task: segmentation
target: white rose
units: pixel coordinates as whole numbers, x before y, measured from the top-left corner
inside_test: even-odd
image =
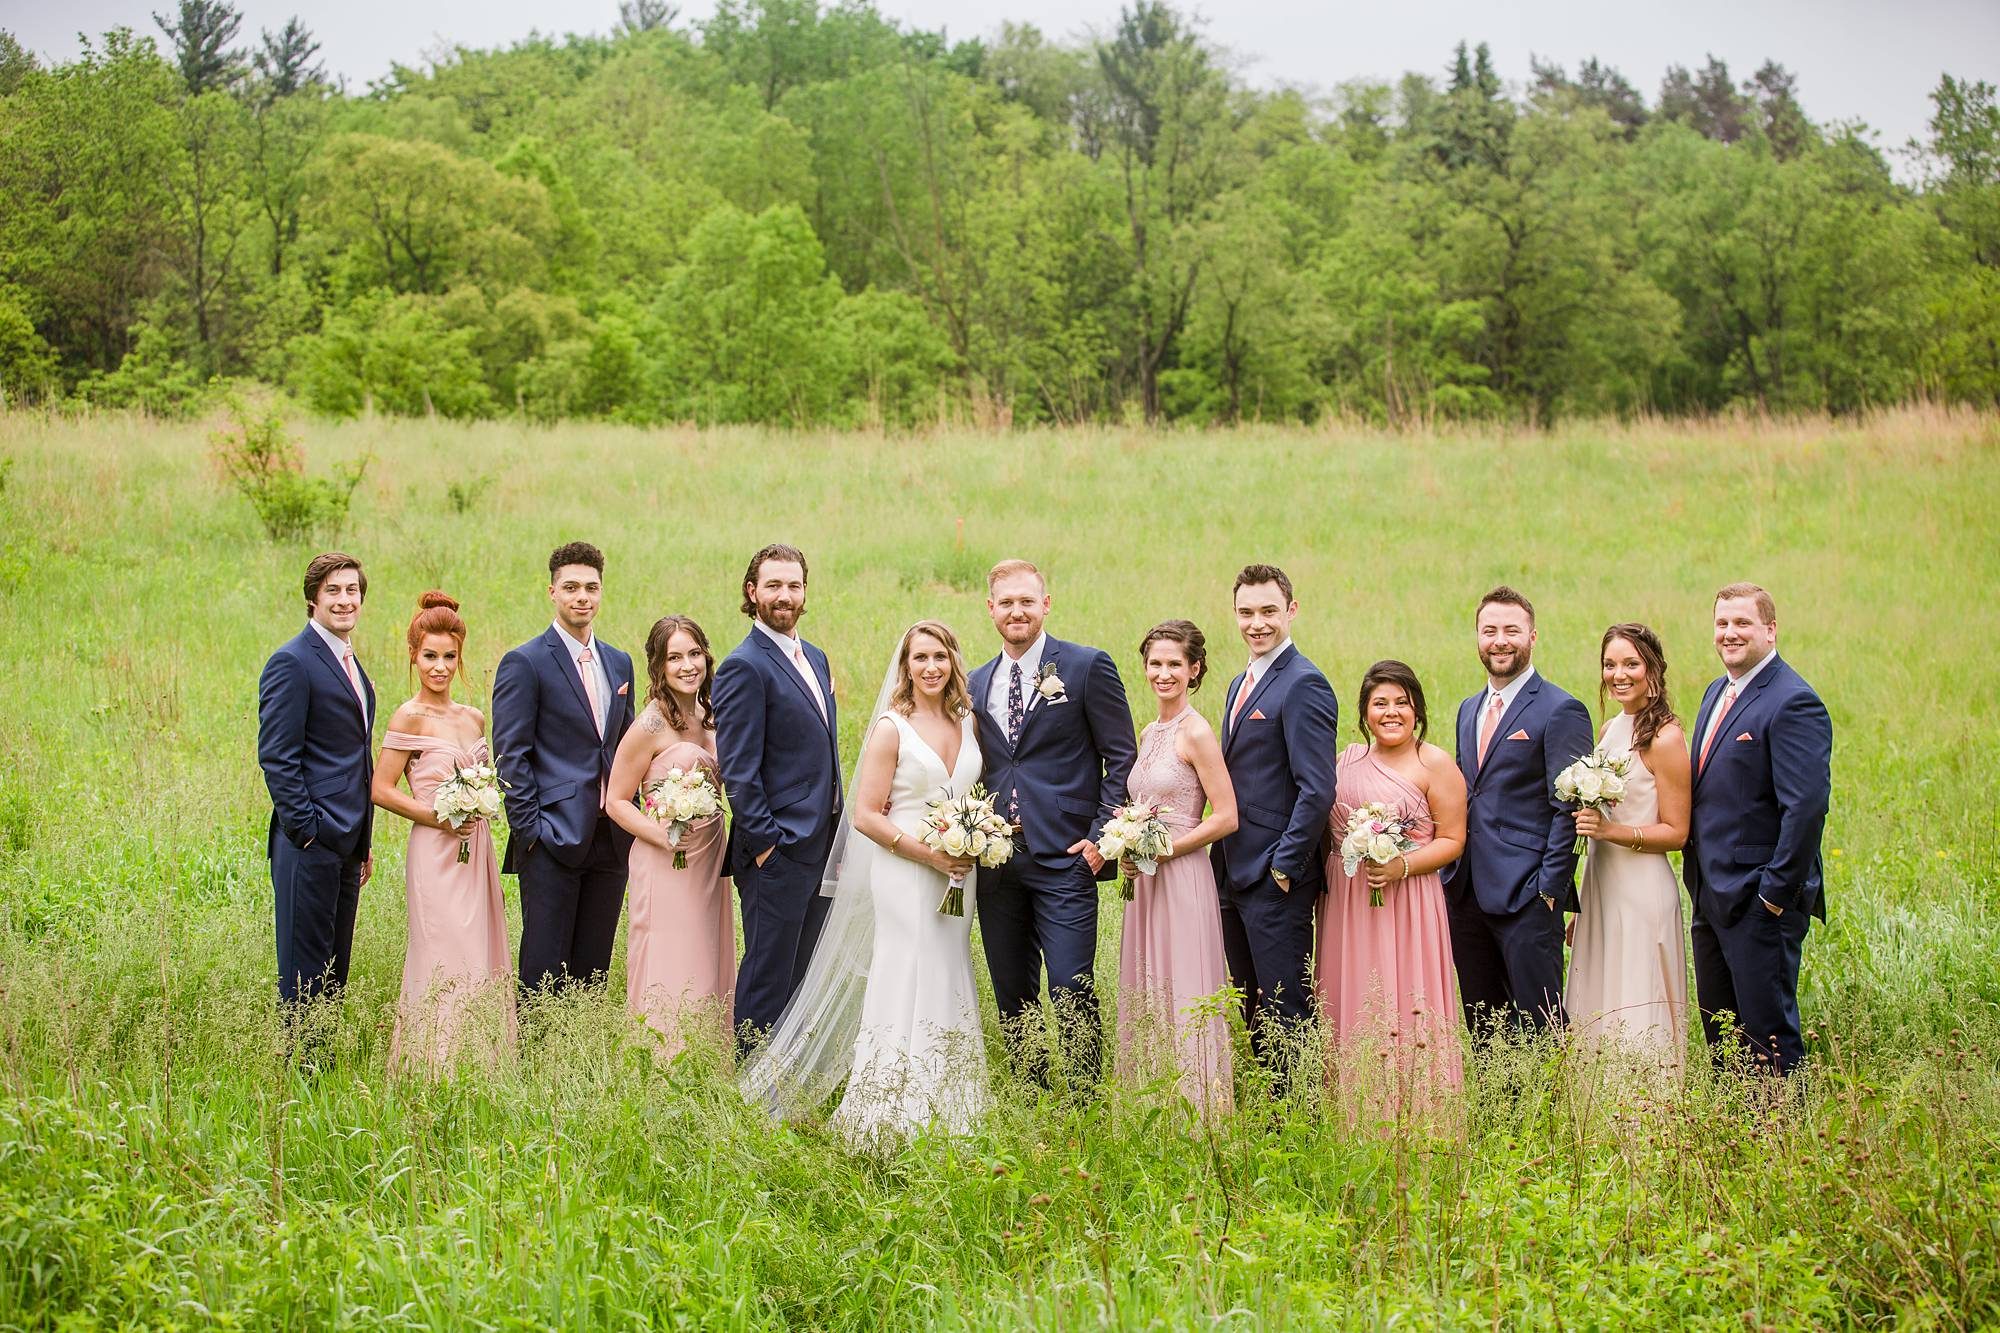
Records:
[[[1602,781],[1597,772],[1586,772],[1576,781],[1576,798],[1586,804],[1592,804],[1600,800]]]
[[[941,838],[941,848],[949,857],[963,857],[968,849],[968,839],[962,827],[954,823],[945,830]]]
[[[1044,699],[1052,699],[1064,693],[1065,689],[1064,683],[1056,672],[1052,670],[1044,674],[1036,684],[1036,689]]]
[[[990,839],[983,831],[975,830],[971,835],[969,841],[969,850],[971,855],[976,858],[984,855]]]
[[[1397,841],[1385,834],[1379,834],[1371,838],[1368,847],[1369,857],[1378,864],[1384,864],[1397,855]]]
[[[1126,848],[1126,839],[1107,829],[1106,833],[1099,843],[1099,853],[1105,860],[1116,860],[1122,856]]]

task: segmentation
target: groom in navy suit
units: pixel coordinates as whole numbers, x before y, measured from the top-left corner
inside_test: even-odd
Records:
[[[749,634],[716,668],[712,691],[719,763],[733,819],[729,854],[741,905],[745,945],[734,992],[739,1056],[747,1053],[776,1023],[804,976],[832,902],[820,890],[842,807],[834,684],[826,655],[796,633],[806,605],[807,562],[796,547],[772,543],[753,555],[741,584],[742,612],[754,620]]]
[[[1734,1014],[1739,1039],[1760,1069],[1790,1075],[1804,1057],[1796,984],[1809,917],[1825,918],[1820,841],[1830,802],[1832,731],[1827,709],[1811,687],[1776,652],[1776,614],[1771,595],[1755,584],[1736,582],[1716,593],[1713,638],[1726,673],[1709,685],[1690,741],[1695,758],[1691,830],[1683,854],[1684,876],[1693,904],[1691,936],[1699,1005],[1710,1050],[1720,1059],[1725,1051],[1723,1013]]]
[[[549,593],[556,615],[548,631],[506,653],[496,670],[492,703],[495,764],[504,783],[509,836],[501,871],[519,876],[522,917],[518,980],[525,991],[602,981],[608,972],[625,893],[630,837],[605,813],[606,787],[618,743],[633,720],[633,667],[629,655],[602,641],[593,631],[602,596],[604,554],[590,543],[572,542],[551,553]]]
[[[274,895],[279,994],[287,1006],[341,991],[347,980],[360,890],[371,874],[373,686],[357,662],[350,642],[368,583],[359,561],[342,552],[317,555],[307,566],[303,588],[309,619],[305,628],[267,660],[259,684],[258,757],[274,807],[266,837]]]
[[[1310,967],[1314,908],[1324,885],[1328,821],[1335,794],[1338,702],[1325,676],[1292,644],[1290,628],[1298,610],[1290,578],[1276,566],[1252,564],[1238,573],[1232,595],[1238,627],[1251,656],[1247,668],[1232,681],[1225,701],[1223,752],[1238,801],[1239,829],[1215,843],[1212,859],[1218,887],[1225,954],[1232,983],[1244,991],[1245,1020],[1260,1058],[1282,1076],[1290,1057],[1283,1040],[1309,1023],[1312,1010]]]
[[[1051,604],[1045,581],[1033,563],[1003,560],[989,572],[988,610],[1003,641],[1002,653],[973,671],[968,681],[984,763],[983,779],[999,812],[1017,826],[1016,855],[997,869],[980,871],[976,907],[998,1008],[1020,1072],[1045,1086],[1049,1075],[1040,1042],[1027,1040],[1024,1028],[1040,1001],[1044,960],[1057,1013],[1058,1037],[1072,1091],[1094,1086],[1100,1067],[1101,1024],[1093,978],[1097,939],[1097,882],[1116,872],[1097,852],[1096,841],[1112,808],[1123,803],[1136,751],[1132,719],[1118,671],[1108,653],[1051,637],[1042,628]]]
[[[1486,688],[1462,701],[1457,718],[1457,758],[1468,792],[1466,847],[1459,860],[1444,873],[1454,962],[1467,1026],[1476,1035],[1503,1020],[1521,1029],[1562,1025],[1564,911],[1575,911],[1576,832],[1571,812],[1554,794],[1555,777],[1595,745],[1591,719],[1583,704],[1538,674],[1531,663],[1537,637],[1533,607],[1523,595],[1503,585],[1485,594],[1476,613],[1477,649],[1488,678]]]

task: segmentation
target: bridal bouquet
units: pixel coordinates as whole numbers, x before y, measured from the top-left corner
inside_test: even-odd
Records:
[[[477,818],[489,820],[500,814],[502,806],[501,785],[496,771],[491,765],[475,764],[455,768],[451,775],[440,782],[433,796],[433,813],[456,832]],[[470,845],[469,836],[462,838],[456,862],[469,862]]]
[[[1114,809],[1098,842],[1099,853],[1108,861],[1131,860],[1143,875],[1156,874],[1158,861],[1173,855],[1172,835],[1163,819],[1172,809],[1170,804],[1143,798]],[[1135,887],[1127,878],[1121,885],[1123,898],[1128,901],[1134,899]]]
[[[1602,815],[1622,799],[1633,760],[1629,753],[1613,755],[1598,747],[1589,755],[1578,759],[1558,774],[1554,786],[1556,799],[1582,808],[1594,808]],[[1578,837],[1575,850],[1580,854],[1585,850],[1588,839]]]
[[[963,797],[937,796],[927,802],[921,839],[924,845],[952,857],[966,857],[989,869],[1005,863],[1013,854],[1012,825],[995,811],[993,801],[983,786],[976,784]],[[938,909],[939,915],[964,916],[963,876],[953,876]]]
[[[698,766],[686,769],[672,766],[661,779],[645,784],[641,790],[641,808],[646,815],[665,827],[668,843],[674,848],[673,869],[687,868],[686,852],[679,846],[692,826],[721,813],[721,795],[706,770]]]
[[[1419,844],[1407,836],[1404,822],[1393,807],[1385,803],[1371,802],[1354,809],[1350,815],[1340,850],[1344,872],[1350,877],[1355,875],[1364,860],[1381,865],[1417,849]],[[1380,888],[1371,888],[1369,901],[1372,908],[1385,906]]]

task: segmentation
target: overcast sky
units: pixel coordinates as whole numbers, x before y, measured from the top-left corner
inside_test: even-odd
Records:
[[[1502,3],[1495,0],[1404,0],[1400,3],[1286,3],[1282,0],[1212,0],[1200,6],[1210,38],[1234,52],[1254,82],[1328,88],[1351,78],[1393,79],[1408,69],[1442,74],[1458,39],[1489,42],[1503,78],[1526,81],[1531,54],[1572,67],[1592,54],[1621,69],[1652,103],[1667,65],[1699,66],[1711,52],[1725,59],[1739,82],[1771,57],[1794,71],[1806,112],[1817,121],[1863,120],[1889,149],[1922,132],[1930,109],[1927,96],[1942,72],[2000,83],[2000,0],[1686,0],[1638,5],[1575,0]],[[566,5],[517,0],[239,0],[246,37],[298,14],[322,41],[325,63],[358,90],[398,61],[415,64],[443,46],[504,46],[530,32],[607,31],[616,18],[616,0],[588,0]],[[1116,21],[1117,0],[878,0],[878,10],[910,27],[944,28],[953,39],[993,33],[1004,19],[1033,23],[1053,37],[1078,36]],[[45,57],[65,58],[75,53],[76,34],[123,25],[154,33],[151,12],[170,8],[174,0],[0,0],[0,24]],[[714,0],[687,0],[679,24],[711,14]]]

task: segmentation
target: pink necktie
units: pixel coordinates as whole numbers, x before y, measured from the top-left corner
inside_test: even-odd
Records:
[[[366,696],[360,678],[355,655],[350,647],[343,652],[343,664],[365,721],[368,714]]]
[[[806,660],[801,644],[795,639],[792,646],[792,655],[795,665],[809,686],[809,691],[821,713],[824,722],[826,715],[825,703],[821,696]]]
[[[1482,766],[1504,710],[1503,700],[1499,694],[1494,694],[1490,706],[1482,723],[1478,739],[1478,763]]]
[[[589,648],[585,648],[578,658],[579,666],[584,688],[590,707],[592,719],[601,741],[604,731],[604,725],[594,677],[595,673],[591,668],[593,657]]]
[[[1247,670],[1230,715],[1229,724],[1229,731],[1233,733],[1249,696],[1254,691],[1255,679]]]
[[[1726,690],[1719,706],[1719,710],[1711,726],[1697,763],[1697,772],[1704,769],[1714,743],[1721,733],[1723,722],[1731,708],[1736,694],[1736,687],[1733,682]]]

